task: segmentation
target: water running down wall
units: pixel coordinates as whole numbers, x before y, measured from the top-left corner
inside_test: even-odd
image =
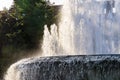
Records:
[[[19,61],[12,65],[10,67],[7,72],[6,77],[5,75],[5,80],[120,80],[120,55],[94,55],[84,56],[80,55],[82,56],[62,56],[52,57],[36,58],[32,58],[26,59]]]

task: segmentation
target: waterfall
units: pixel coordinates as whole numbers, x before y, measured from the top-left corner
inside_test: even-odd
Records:
[[[45,27],[43,42],[43,47],[42,45],[43,52],[43,56],[47,54],[49,54],[46,56],[63,55],[81,55],[86,54],[84,55],[95,54],[119,54],[120,52],[120,30],[120,20],[119,22],[120,15],[119,10],[120,6],[120,2],[117,0],[65,0],[64,3],[64,4],[61,10],[61,19],[59,23],[59,26],[52,25],[51,27],[51,31],[49,32],[46,26]],[[49,34],[45,33],[48,32]]]

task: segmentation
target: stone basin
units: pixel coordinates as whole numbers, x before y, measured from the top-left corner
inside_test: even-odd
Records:
[[[5,77],[5,80],[120,80],[120,55],[118,54],[108,54],[104,55],[103,54],[99,55],[84,55],[66,56],[58,56],[48,57],[30,58],[21,60],[17,62],[10,66]]]

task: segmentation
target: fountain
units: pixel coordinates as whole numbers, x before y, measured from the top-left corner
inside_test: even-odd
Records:
[[[53,24],[50,31],[48,29],[46,25],[45,26],[43,42],[42,49],[42,57],[25,59],[19,61],[10,66],[5,76],[5,80],[119,80],[120,78],[120,54],[119,56],[120,50],[120,35],[119,37],[120,31],[119,33],[120,26],[119,28],[120,23],[119,21],[120,15],[119,10],[120,6],[120,2],[117,0],[65,0],[63,7],[61,10],[61,14],[62,16],[58,28],[57,26]],[[72,56],[67,56],[67,55],[71,55]]]
[[[119,54],[120,52],[119,50],[120,46],[120,38],[119,33],[120,35],[119,28],[120,30],[119,24],[120,26],[119,17],[120,17],[119,10],[119,1],[111,0],[70,0],[66,0],[62,10],[61,12],[62,16],[59,26],[60,27],[57,27],[54,25],[51,26],[51,32],[47,32],[47,27],[45,27],[45,32],[43,46],[43,53],[48,56],[49,53],[49,56],[54,55],[79,55],[86,54],[84,55],[93,54],[115,54],[115,53]]]

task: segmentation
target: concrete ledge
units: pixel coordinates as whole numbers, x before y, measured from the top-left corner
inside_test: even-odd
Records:
[[[15,79],[16,80],[120,80],[120,55],[115,54],[117,55],[111,54],[112,55],[105,54],[107,55],[85,55],[67,56],[58,56],[54,57],[36,58],[32,58],[26,59],[19,61],[11,66],[8,70],[6,77],[6,80],[7,80],[10,75],[10,73],[9,73],[11,69],[14,70],[14,74],[12,75],[15,75],[20,76]],[[9,80],[10,80],[10,76],[9,78]]]

